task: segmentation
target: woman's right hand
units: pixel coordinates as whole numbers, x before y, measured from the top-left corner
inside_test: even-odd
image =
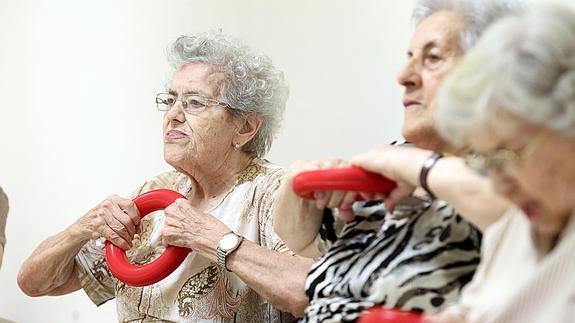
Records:
[[[129,250],[132,246],[132,241],[135,234],[140,232],[139,226],[141,221],[139,211],[132,200],[123,198],[116,195],[112,195],[100,203],[89,211],[77,221],[73,226],[80,234],[88,240],[102,237],[110,241],[124,250]]]

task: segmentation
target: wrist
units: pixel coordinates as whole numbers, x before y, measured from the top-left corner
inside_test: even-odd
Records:
[[[230,256],[234,254],[241,245],[244,239],[243,236],[231,231],[222,235],[218,242],[218,246],[216,250],[216,258],[218,265],[225,268],[226,270],[231,271],[228,266],[229,262]]]
[[[433,153],[424,160],[419,173],[419,186],[423,188],[428,194],[432,199],[435,199],[435,195],[431,190],[429,186],[428,180],[429,174],[433,167],[436,165],[437,161],[443,157],[443,155],[434,151]]]
[[[93,232],[92,231],[87,229],[77,222],[75,222],[65,230],[65,232],[68,237],[71,241],[73,241],[84,244],[91,240],[96,238]]]

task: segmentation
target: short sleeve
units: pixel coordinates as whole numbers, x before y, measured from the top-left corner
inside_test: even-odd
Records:
[[[103,238],[95,240],[92,240],[83,246],[76,256],[76,266],[80,282],[82,287],[88,296],[96,305],[100,305],[115,297],[115,290],[117,279],[111,273],[105,259],[105,240]],[[173,170],[172,172],[164,173],[145,183],[134,191],[129,197],[132,198],[151,190],[163,188],[170,189],[174,188],[175,184],[181,175]]]
[[[289,249],[283,240],[278,236],[273,227],[274,200],[275,192],[279,188],[281,181],[285,175],[285,170],[277,168],[279,169],[267,169],[271,173],[266,175],[268,178],[261,186],[260,194],[261,198],[257,209],[260,234],[260,245],[268,249],[279,252],[287,252]]]
[[[117,280],[112,275],[105,260],[105,240],[102,238],[97,240],[93,240],[84,245],[76,256],[76,265],[80,282],[82,287],[90,299],[98,306],[115,297],[115,288]]]

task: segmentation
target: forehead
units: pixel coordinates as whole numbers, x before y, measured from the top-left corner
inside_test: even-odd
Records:
[[[220,85],[221,85],[225,77],[223,73],[219,71],[211,64],[200,62],[196,62],[187,64],[181,67],[174,72],[171,83],[170,90],[180,93],[187,92],[197,92],[209,96],[215,96],[219,94]]]
[[[410,50],[415,51],[420,50],[432,43],[447,49],[459,49],[459,45],[460,35],[464,27],[463,17],[453,11],[447,11],[445,10],[436,12],[428,17],[419,24],[412,38],[410,45]]]

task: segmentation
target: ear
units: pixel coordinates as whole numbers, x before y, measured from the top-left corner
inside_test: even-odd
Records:
[[[249,142],[257,133],[261,127],[262,121],[260,117],[252,113],[239,120],[239,125],[238,130],[235,135],[233,139],[233,144],[237,143],[241,146],[243,146]]]

